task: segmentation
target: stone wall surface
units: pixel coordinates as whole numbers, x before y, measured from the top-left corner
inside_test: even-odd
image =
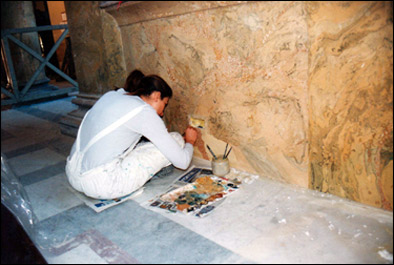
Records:
[[[137,68],[148,74],[157,74],[164,78],[173,89],[174,94],[165,113],[165,120],[169,130],[184,131],[190,116],[205,119],[206,127],[201,129],[194,155],[208,160],[212,156],[206,148],[207,143],[218,155],[223,153],[226,143],[234,147],[228,159],[233,167],[279,181],[326,192],[378,207],[392,210],[393,198],[393,152],[392,147],[393,113],[392,96],[393,62],[392,51],[393,29],[392,2],[335,2],[197,1],[129,1],[120,5],[98,8],[98,2],[93,2],[73,2],[80,21],[79,27],[84,27],[86,32],[75,31],[79,35],[90,35],[77,49],[81,55],[79,64],[96,76],[87,82],[91,88],[99,94],[109,90],[115,85],[121,86],[127,73]],[[94,23],[92,16],[83,18],[87,12],[97,12],[100,24]],[[97,80],[105,85],[95,90],[92,85]],[[82,11],[88,3],[96,9]],[[90,36],[91,31],[97,31],[97,35]]]
[[[321,191],[327,192],[386,209],[392,209],[393,199],[393,68],[393,44],[392,2],[312,2],[307,5],[308,24],[310,43],[309,87],[310,153],[310,187]]]
[[[282,181],[308,187],[308,163],[307,144],[308,122],[307,94],[308,52],[306,48],[307,36],[307,27],[302,3],[292,2],[261,3],[254,2],[246,4],[199,11],[182,15],[132,24],[121,28],[124,47],[127,69],[131,70],[137,67],[147,73],[157,73],[167,80],[174,91],[174,96],[166,111],[166,120],[172,130],[183,131],[187,125],[189,115],[205,119],[207,127],[201,130],[202,134],[194,154],[206,159],[211,157],[205,145],[208,144],[217,154],[223,153],[226,143],[234,147],[229,157],[232,166]]]

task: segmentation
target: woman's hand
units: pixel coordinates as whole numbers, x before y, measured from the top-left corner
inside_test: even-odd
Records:
[[[194,128],[190,126],[185,130],[185,137],[184,135],[185,142],[189,143],[193,145],[194,145],[197,138],[197,134],[198,135],[197,129]]]

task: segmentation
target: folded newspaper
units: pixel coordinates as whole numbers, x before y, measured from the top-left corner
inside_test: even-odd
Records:
[[[87,206],[91,208],[96,212],[100,212],[104,210],[124,202],[130,199],[132,199],[142,194],[144,189],[144,186],[139,189],[128,195],[121,197],[118,198],[105,200],[106,199],[94,199],[86,196],[70,187],[70,190],[84,202]]]

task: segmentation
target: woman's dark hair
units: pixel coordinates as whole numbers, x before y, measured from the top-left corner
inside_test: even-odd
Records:
[[[131,89],[137,87],[139,83],[144,76],[144,74],[139,70],[133,70],[128,76],[125,82],[124,87],[125,91],[130,92],[131,92]]]
[[[135,70],[130,73],[125,82],[124,87],[125,91],[129,92],[130,95],[145,96],[149,96],[152,92],[157,91],[161,92],[161,99],[167,97],[172,98],[172,90],[168,84],[160,77],[156,75],[151,75],[145,76],[140,70]]]

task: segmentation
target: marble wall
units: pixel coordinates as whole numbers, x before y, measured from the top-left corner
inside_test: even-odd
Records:
[[[309,102],[310,180],[309,187],[386,209],[392,209],[393,203],[393,49],[392,2],[310,2],[306,6],[308,29],[310,42],[308,79],[309,85]]]
[[[139,68],[148,73],[157,73],[170,83],[174,91],[174,96],[166,111],[166,120],[172,130],[183,131],[187,125],[189,115],[205,119],[207,126],[201,130],[201,136],[195,149],[195,155],[209,160],[211,156],[206,147],[207,143],[217,154],[223,153],[226,143],[234,147],[229,157],[232,166],[285,182],[308,187],[308,127],[307,84],[308,74],[307,25],[304,14],[303,2],[252,2],[205,10],[138,23],[134,23],[121,27],[123,43],[128,43],[124,47],[127,69]]]
[[[102,47],[111,47],[106,54],[119,56],[117,60],[104,59],[109,75],[115,72],[114,78],[107,82],[107,90],[136,67],[147,74],[157,74],[163,77],[173,89],[174,95],[166,111],[165,120],[170,130],[184,131],[190,115],[206,120],[206,127],[201,129],[195,152],[198,157],[210,160],[211,156],[206,147],[207,143],[218,155],[224,151],[226,143],[234,147],[228,159],[233,167],[279,181],[326,192],[392,211],[393,196],[392,133],[393,126],[392,87],[392,49],[393,31],[391,2],[312,2],[186,1],[175,2],[127,1],[120,6],[102,7],[100,20],[105,31]],[[97,44],[85,49],[103,52]]]

